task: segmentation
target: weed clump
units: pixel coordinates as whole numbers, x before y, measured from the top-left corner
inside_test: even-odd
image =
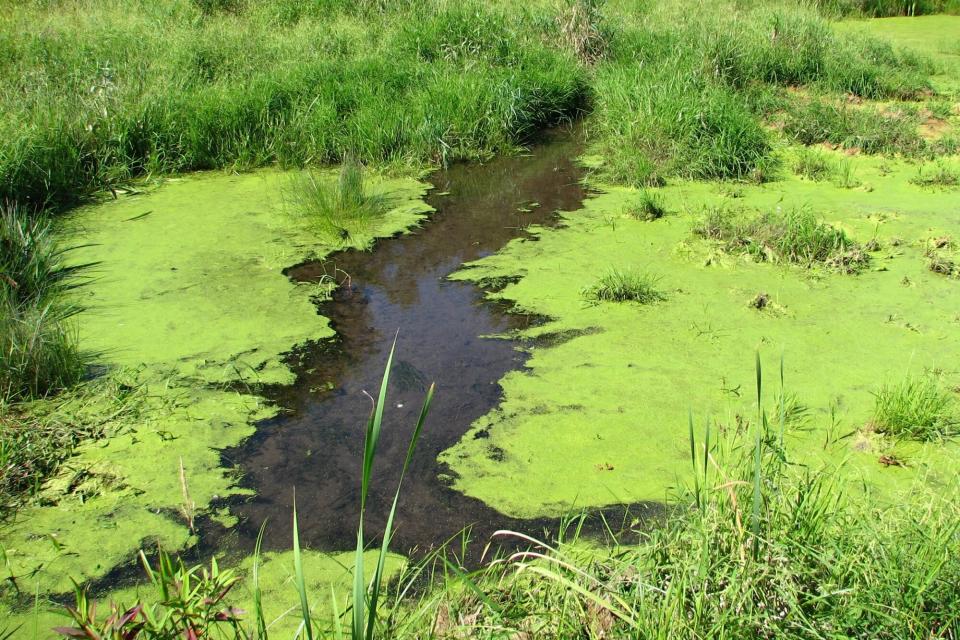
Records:
[[[950,236],[942,236],[929,239],[926,244],[925,255],[927,259],[927,268],[932,272],[952,278],[960,278],[960,266],[957,262],[955,255],[954,242]]]
[[[84,371],[85,359],[78,346],[75,332],[69,320],[79,309],[63,299],[63,294],[76,285],[77,272],[88,265],[67,265],[64,252],[54,241],[49,221],[32,215],[20,207],[8,205],[0,208],[0,333],[0,403],[35,398],[68,387],[79,380]]]
[[[792,166],[794,172],[799,175],[814,181],[824,181],[829,179],[835,174],[836,170],[835,162],[829,155],[822,151],[816,150],[812,148],[804,147],[798,151]]]
[[[594,284],[584,289],[583,294],[586,299],[595,302],[625,302],[630,301],[642,304],[649,304],[665,300],[666,296],[658,287],[661,278],[632,268],[622,270],[618,269],[611,269]]]
[[[604,0],[567,0],[567,5],[565,9],[556,19],[563,44],[575,54],[578,59],[586,64],[594,64],[606,53],[611,35],[610,30],[605,21],[601,9]]]
[[[925,173],[922,167],[918,169],[917,175],[909,179],[911,183],[918,186],[932,188],[950,188],[960,186],[960,172],[954,170],[942,163],[938,163],[931,171]]]
[[[639,199],[628,208],[626,213],[632,218],[643,221],[653,221],[661,218],[668,213],[661,197],[654,193],[648,190],[643,190],[640,195]]]
[[[699,237],[719,241],[726,250],[749,255],[758,261],[785,262],[809,267],[818,264],[847,273],[859,272],[868,263],[869,258],[860,245],[849,238],[845,232],[821,221],[811,211],[804,209],[793,209],[754,215],[739,210],[717,207],[707,211],[694,228],[694,233]]]
[[[364,170],[361,164],[353,159],[348,159],[342,166],[336,180],[330,180],[312,171],[305,172],[294,179],[289,190],[289,197],[296,214],[301,217],[327,241],[335,245],[356,243],[365,241],[364,235],[368,233],[371,225],[389,209],[389,203],[383,195],[371,192],[365,185]]]
[[[931,375],[911,376],[896,384],[887,384],[874,394],[875,398],[873,425],[877,430],[894,436],[911,438],[921,440],[929,440],[954,435],[960,422],[956,409],[956,401],[949,391],[943,389],[938,379]]]

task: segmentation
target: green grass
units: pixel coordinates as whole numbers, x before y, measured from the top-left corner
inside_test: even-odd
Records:
[[[749,255],[759,261],[784,262],[808,267],[820,265],[848,273],[857,273],[869,263],[869,257],[860,245],[848,237],[844,231],[825,223],[808,210],[802,208],[782,210],[756,214],[732,208],[716,207],[707,211],[695,225],[694,232],[699,237],[719,241],[725,250]]]
[[[637,302],[641,304],[649,304],[665,300],[667,296],[658,286],[662,278],[633,268],[621,269],[613,268],[600,277],[598,281],[584,290],[583,295],[587,300],[595,302]]]
[[[775,164],[762,120],[785,103],[779,91],[788,85],[873,98],[910,98],[928,90],[925,62],[875,39],[836,36],[816,9],[781,1],[752,6],[731,2],[710,3],[691,13],[679,1],[643,8],[592,0],[544,1],[522,6],[496,2],[313,2],[225,0],[98,3],[82,0],[70,4],[22,3],[5,8],[0,21],[0,197],[34,209],[71,207],[97,191],[120,188],[139,176],[224,167],[242,169],[272,163],[295,167],[338,162],[352,153],[361,162],[417,168],[511,151],[542,127],[591,112],[595,146],[607,156],[609,177],[630,184],[657,184],[670,177],[766,179]]]
[[[369,234],[371,227],[389,208],[389,203],[383,195],[371,191],[365,184],[364,167],[353,159],[346,159],[336,179],[331,179],[311,171],[304,172],[293,179],[287,193],[287,198],[295,216],[306,220],[308,225],[329,243],[336,245],[349,244]]]
[[[798,151],[792,165],[793,171],[797,174],[813,181],[823,181],[831,179],[835,175],[837,168],[834,159],[829,155],[823,151],[812,148],[804,147]]]
[[[960,183],[960,172],[942,163],[938,163],[933,167],[925,171],[923,166],[918,168],[917,175],[910,179],[910,183],[923,187],[935,187],[944,188],[957,187]]]
[[[916,114],[905,111],[893,113],[884,113],[875,108],[850,105],[829,100],[814,99],[807,102],[801,102],[788,110],[784,126],[784,133],[803,145],[812,145],[826,142],[850,149],[857,149],[869,154],[887,153],[892,154],[919,155],[927,151],[927,145],[917,132],[919,121]]]
[[[635,219],[645,221],[651,221],[659,219],[668,213],[662,198],[654,192],[648,189],[644,189],[635,203],[628,207],[626,214]]]
[[[79,347],[71,319],[77,310],[76,306],[63,300],[64,294],[78,284],[78,272],[90,265],[67,265],[64,250],[56,243],[48,219],[34,216],[14,204],[0,207],[0,334],[0,404],[43,396],[73,385],[83,374],[86,358]]]
[[[224,167],[245,168],[276,162],[290,166],[336,162],[353,153],[360,161],[415,166],[477,158],[510,150],[544,125],[579,115],[588,102],[587,74],[561,37],[560,28],[546,9],[505,11],[485,3],[347,3],[237,2],[233,9],[213,11],[188,2],[127,0],[114,6],[85,1],[71,6],[25,5],[4,10],[0,43],[1,112],[0,197],[35,208],[72,206],[94,191],[120,186],[139,175]]]
[[[911,376],[896,384],[887,384],[875,393],[873,425],[878,431],[895,436],[924,440],[930,440],[953,435],[960,425],[960,416],[954,394],[943,388],[939,380],[930,374],[922,376]]]
[[[813,0],[812,3],[828,15],[847,16],[879,17],[910,16],[926,15],[945,12],[956,13],[960,12],[960,4],[955,0]]]

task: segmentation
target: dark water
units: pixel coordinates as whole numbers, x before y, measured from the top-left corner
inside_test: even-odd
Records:
[[[372,403],[364,392],[376,395],[392,340],[399,330],[395,364],[368,509],[367,531],[381,533],[415,420],[430,382],[437,382],[436,396],[403,490],[396,521],[395,551],[406,553],[429,550],[467,527],[478,548],[500,527],[539,535],[557,530],[557,520],[520,521],[501,514],[481,502],[451,490],[440,476],[450,472],[437,462],[438,454],[458,441],[476,419],[496,407],[502,394],[498,382],[506,372],[523,367],[526,356],[515,340],[481,337],[514,332],[538,320],[483,300],[483,292],[475,285],[445,279],[467,262],[493,253],[515,238],[534,241],[523,229],[530,224],[555,224],[557,210],[578,210],[586,194],[580,183],[581,171],[573,162],[579,143],[570,132],[531,148],[529,155],[498,159],[482,165],[459,165],[431,176],[435,188],[428,200],[437,211],[415,233],[379,242],[372,252],[343,251],[321,262],[288,268],[287,275],[297,281],[314,281],[328,273],[349,274],[349,284],[336,292],[333,300],[319,305],[318,312],[330,319],[338,337],[292,355],[299,381],[272,397],[285,411],[258,426],[257,434],[240,448],[225,453],[225,459],[244,469],[244,484],[256,490],[256,497],[231,508],[241,520],[234,543],[246,548],[262,521],[269,518],[265,547],[283,549],[290,548],[292,496],[295,487],[302,539],[308,547],[324,550],[346,550],[355,546],[364,429]],[[623,507],[607,510],[611,519],[622,517]]]

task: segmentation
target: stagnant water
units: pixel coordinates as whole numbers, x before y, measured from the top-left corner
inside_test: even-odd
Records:
[[[225,460],[244,469],[244,484],[256,490],[256,497],[231,507],[240,520],[233,543],[247,548],[261,523],[269,518],[264,547],[288,550],[291,538],[291,509],[295,487],[302,542],[318,550],[346,550],[355,545],[364,430],[372,403],[364,392],[376,395],[392,341],[399,330],[395,365],[367,513],[368,532],[382,531],[412,430],[429,383],[437,382],[436,396],[402,492],[396,523],[395,551],[406,553],[428,550],[468,527],[479,548],[497,528],[510,528],[538,535],[558,528],[555,520],[520,521],[503,515],[481,502],[450,489],[442,477],[450,472],[437,462],[437,455],[461,438],[473,421],[496,407],[502,392],[497,382],[509,371],[523,367],[525,356],[515,340],[488,336],[514,332],[537,320],[485,300],[477,285],[445,279],[467,262],[492,254],[513,239],[536,240],[523,230],[528,224],[556,224],[558,210],[578,210],[585,196],[579,167],[572,162],[578,151],[577,139],[568,132],[531,148],[530,153],[480,164],[458,165],[430,177],[435,188],[427,200],[437,211],[414,233],[378,242],[373,252],[345,251],[286,270],[289,278],[312,282],[329,273],[350,281],[317,311],[331,320],[337,339],[305,348],[291,356],[299,381],[272,397],[283,409],[277,417],[259,424],[257,434],[238,449],[225,452]]]

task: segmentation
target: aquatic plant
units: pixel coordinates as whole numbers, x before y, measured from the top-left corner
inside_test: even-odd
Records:
[[[553,542],[506,530],[496,534],[531,545],[474,577],[476,589],[445,590],[425,601],[434,620],[444,620],[451,633],[491,639],[504,628],[523,634],[534,628],[541,637],[629,637],[633,638],[778,637],[878,634],[886,638],[937,636],[948,637],[960,626],[956,582],[960,577],[956,528],[960,523],[960,507],[947,496],[932,493],[864,517],[862,509],[835,471],[796,468],[783,442],[783,417],[769,419],[761,407],[760,364],[757,360],[757,420],[725,425],[708,421],[699,440],[692,416],[689,430],[691,470],[675,498],[680,506],[659,523],[613,540],[613,548],[597,553],[591,545],[578,545],[575,521],[572,535]],[[780,397],[788,397],[781,384]]]
[[[945,390],[937,378],[929,374],[920,376],[908,376],[899,383],[883,385],[874,395],[875,399],[872,426],[881,432],[896,436],[925,440],[940,438],[954,434],[960,426],[960,415],[957,411],[956,400],[949,391]]]
[[[288,196],[295,215],[301,217],[327,241],[333,244],[349,244],[368,233],[372,224],[389,209],[389,203],[383,195],[371,191],[365,186],[363,166],[353,158],[348,158],[343,164],[335,181],[312,171],[306,171],[294,178],[288,190]]]
[[[833,176],[836,170],[835,164],[832,157],[822,151],[807,147],[804,147],[798,150],[792,165],[793,171],[799,175],[811,180],[818,181],[828,180]]]
[[[835,176],[835,182],[837,186],[846,189],[851,189],[859,187],[863,184],[856,176],[853,163],[850,158],[845,158],[839,162]]]
[[[911,500],[865,514],[860,499],[851,499],[836,469],[817,471],[795,464],[784,436],[798,405],[781,378],[772,418],[764,411],[760,357],[756,359],[756,417],[723,424],[708,420],[699,439],[692,414],[689,425],[690,473],[674,495],[675,508],[657,522],[615,535],[609,526],[610,549],[580,544],[579,534],[585,515],[570,517],[551,540],[541,540],[520,532],[499,531],[494,538],[516,540],[521,549],[468,574],[440,552],[431,554],[396,585],[396,599],[380,627],[375,607],[383,600],[377,571],[368,588],[356,565],[354,601],[368,604],[351,612],[351,638],[369,640],[374,629],[384,638],[457,637],[496,638],[535,631],[538,637],[633,637],[682,638],[814,635],[875,636],[886,638],[949,637],[960,625],[960,596],[955,587],[960,577],[960,507],[949,497],[953,484],[942,494],[914,494]],[[267,638],[257,580],[257,561],[253,564],[254,621],[244,624],[225,600],[237,575],[218,569],[187,568],[162,556],[158,570],[149,569],[154,588],[163,594],[161,604],[114,608],[105,619],[96,616],[83,590],[77,589],[74,638],[89,630],[138,629],[144,640],[168,640],[188,626],[204,636]],[[294,582],[300,596],[303,621],[296,637],[317,638],[314,618],[307,593],[295,527]],[[373,409],[364,456],[365,475],[374,457],[388,371]],[[443,572],[431,574],[425,567],[437,561]],[[333,638],[348,635],[335,621]],[[408,448],[407,463],[417,438],[418,425]],[[409,584],[419,579],[424,587],[411,592]],[[149,618],[166,621],[165,627],[145,622]],[[380,559],[390,536],[389,518]]]
[[[628,207],[626,212],[629,216],[638,220],[647,221],[652,221],[662,218],[667,212],[663,199],[657,194],[647,189],[642,190],[638,199]]]
[[[0,408],[0,522],[22,505],[37,497],[42,490],[45,481],[55,473],[62,463],[71,457],[79,444],[101,438],[115,430],[118,423],[125,420],[130,424],[138,416],[142,406],[143,390],[124,374],[119,372],[91,383],[77,386],[54,397],[34,401],[28,405],[14,405]]]
[[[613,268],[599,278],[597,282],[583,290],[584,297],[588,300],[596,302],[622,302],[629,301],[647,304],[665,300],[667,296],[657,287],[662,278],[634,268],[621,269]]]
[[[810,209],[798,208],[754,214],[739,209],[724,207],[714,207],[707,210],[695,225],[693,231],[698,236],[720,242],[726,250],[749,255],[760,261],[787,262],[808,267],[819,264],[845,272],[854,273],[862,269],[869,261],[869,255],[843,231],[823,222]]]

